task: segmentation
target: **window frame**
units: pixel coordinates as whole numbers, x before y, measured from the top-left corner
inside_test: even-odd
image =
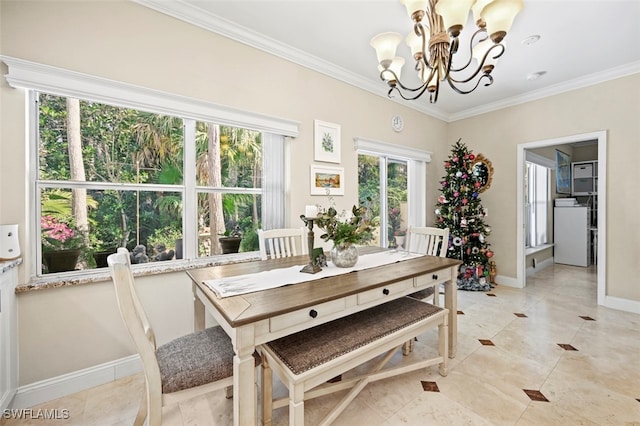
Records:
[[[358,137],[355,140],[355,147],[357,154],[375,156],[380,158],[380,175],[381,195],[386,194],[387,182],[387,167],[389,159],[407,161],[407,188],[408,226],[426,226],[426,188],[427,178],[426,167],[431,161],[432,152],[369,139]],[[386,232],[380,232],[380,245],[386,247],[388,240]],[[380,217],[380,229],[387,229],[386,217]],[[381,198],[381,211],[387,211],[386,198]]]
[[[299,122],[291,120],[278,118],[142,87],[5,56],[0,56],[1,60],[7,64],[9,72],[4,76],[11,87],[24,89],[28,116],[27,128],[29,168],[29,210],[28,225],[34,232],[27,233],[36,244],[36,256],[30,260],[30,275],[34,281],[52,277],[96,274],[101,269],[77,271],[66,273],[42,274],[40,269],[42,260],[39,220],[40,210],[40,187],[38,183],[38,130],[36,92],[42,92],[64,97],[70,97],[153,113],[176,116],[186,120],[213,122],[217,124],[260,131],[263,133],[263,187],[260,191],[263,202],[263,224],[266,211],[270,214],[268,222],[277,224],[285,222],[284,195],[276,192],[284,189],[284,173],[271,169],[282,164],[284,160],[284,137],[296,137],[299,133]],[[183,209],[183,232],[187,235],[197,235],[197,225],[186,219],[196,212],[195,160],[192,167],[185,164],[183,185],[136,184],[57,181],[43,181],[49,187],[100,189],[128,189],[156,190],[181,191],[185,205]],[[191,249],[185,244],[184,263],[192,264],[197,258],[197,238]],[[187,147],[185,142],[184,159],[195,154],[195,146]],[[180,261],[175,261],[168,265],[162,264],[168,269],[174,269]],[[200,258],[204,262],[211,262],[214,257]],[[270,149],[264,150],[265,141],[270,141]],[[266,177],[274,181],[265,186]],[[282,157],[270,162],[270,156]],[[154,264],[156,270],[160,265]]]
[[[530,228],[532,224],[530,211],[533,207],[528,195],[530,182],[527,180],[524,182],[528,190],[523,192],[525,200],[524,206],[524,233],[525,249],[532,249],[549,244],[550,239],[551,219],[550,210],[552,203],[551,178],[551,171],[556,169],[554,161],[542,156],[526,150],[524,170],[526,177],[529,177],[529,170],[528,163],[546,169],[546,199],[543,211],[546,219],[546,229],[545,231],[546,241],[536,244],[532,245],[530,240],[531,232]],[[529,203],[525,202],[529,199]]]

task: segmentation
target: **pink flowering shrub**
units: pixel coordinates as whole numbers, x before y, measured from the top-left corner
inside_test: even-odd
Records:
[[[66,223],[61,222],[57,219],[49,215],[41,217],[42,243],[43,251],[48,251],[65,250],[82,248],[84,245],[84,235],[72,226]]]

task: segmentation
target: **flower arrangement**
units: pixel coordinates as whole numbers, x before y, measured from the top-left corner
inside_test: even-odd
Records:
[[[78,230],[72,225],[62,222],[50,215],[41,217],[42,241],[42,247],[44,252],[58,251],[63,250],[82,249],[85,245],[85,239],[83,233]]]
[[[320,209],[315,224],[325,232],[319,237],[325,241],[333,241],[334,245],[340,246],[347,243],[358,244],[363,244],[373,239],[373,231],[377,224],[372,215],[371,210],[368,205],[362,203],[358,206],[354,205],[349,213],[344,210],[339,213],[334,206],[324,209]],[[369,197],[366,202],[372,202]],[[302,220],[306,222],[304,217],[302,215]],[[330,201],[333,203],[331,196]]]

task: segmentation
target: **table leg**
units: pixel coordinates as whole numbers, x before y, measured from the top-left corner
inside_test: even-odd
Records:
[[[257,425],[257,398],[255,361],[253,354],[255,351],[255,344],[253,328],[249,327],[244,329],[242,328],[237,329],[234,341],[234,350],[236,354],[234,357],[233,374],[233,404],[234,410],[233,415],[234,425],[238,426],[253,425]]]
[[[194,308],[194,331],[199,331],[205,329],[205,307],[203,303],[196,294],[197,294],[196,289],[197,287],[194,282],[193,286]]]
[[[448,325],[449,343],[449,358],[454,358],[456,354],[457,344],[457,272],[458,267],[451,267],[451,279],[445,283],[445,306],[449,311],[449,321]]]

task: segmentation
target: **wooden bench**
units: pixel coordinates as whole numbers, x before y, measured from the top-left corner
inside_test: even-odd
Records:
[[[406,296],[377,306],[262,345],[260,349],[263,361],[262,376],[262,413],[264,425],[271,425],[272,409],[289,405],[289,425],[304,425],[304,401],[338,391],[352,388],[345,396],[319,424],[330,425],[368,383],[438,364],[441,376],[447,376],[448,348],[448,310]],[[438,356],[383,369],[386,364],[406,341],[438,325]],[[380,359],[367,374],[332,383],[326,382],[386,352],[385,356]],[[272,388],[272,369],[289,390],[289,397],[273,401]]]

